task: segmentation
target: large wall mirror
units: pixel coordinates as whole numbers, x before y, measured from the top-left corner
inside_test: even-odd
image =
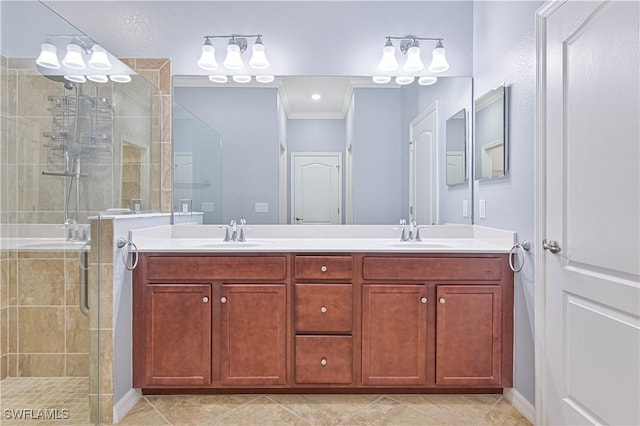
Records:
[[[174,172],[174,209],[179,212],[178,197],[193,198],[193,211],[205,211],[205,223],[218,223],[240,218],[256,224],[309,223],[395,224],[401,219],[414,217],[424,224],[471,223],[471,218],[463,213],[463,205],[471,203],[471,188],[466,177],[469,173],[468,125],[454,126],[449,130],[446,120],[472,108],[472,82],[470,77],[441,77],[435,85],[376,86],[366,77],[279,77],[271,84],[215,84],[200,76],[174,76],[174,99],[186,113],[174,114],[174,166],[189,162],[189,158],[200,158],[204,165],[190,189],[186,187],[192,176]],[[453,146],[463,157],[458,173],[463,179],[453,186],[447,182],[447,148],[448,132],[456,132],[458,140]],[[432,129],[412,128],[417,118],[424,116],[433,110]],[[195,154],[203,145],[217,147],[216,156]],[[187,123],[196,123],[211,130],[199,133],[186,128]],[[427,153],[417,160],[411,155],[412,145]],[[322,219],[319,209],[328,205],[326,215],[333,219]],[[210,191],[209,196],[200,197],[205,185]],[[214,184],[219,200],[206,198],[215,195]],[[299,209],[300,200],[308,205]],[[320,95],[319,101],[312,98],[313,94]]]
[[[502,85],[483,95],[475,101],[475,118],[474,122],[475,130],[475,178],[479,180],[497,178],[506,176],[508,169],[508,147],[507,90],[506,86]]]

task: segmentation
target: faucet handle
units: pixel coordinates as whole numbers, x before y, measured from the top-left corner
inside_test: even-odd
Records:
[[[229,233],[229,227],[225,226],[221,226],[218,228],[223,229],[225,229],[225,236],[223,240],[225,242],[231,241],[231,239]]]
[[[399,224],[402,225],[406,225],[406,220],[404,219],[400,219]]]

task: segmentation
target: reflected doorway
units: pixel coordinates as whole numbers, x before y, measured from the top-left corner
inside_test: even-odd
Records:
[[[429,225],[438,223],[437,212],[437,147],[438,143],[437,130],[437,101],[426,108],[424,112],[414,119],[410,125],[410,218],[415,219],[418,224]]]
[[[341,169],[342,159],[342,154],[337,152],[329,152],[325,153],[292,153],[292,162],[293,166],[291,199],[292,213],[292,224],[342,224],[341,210],[342,202],[342,173]]]

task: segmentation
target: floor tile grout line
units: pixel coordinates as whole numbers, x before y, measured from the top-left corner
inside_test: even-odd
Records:
[[[375,400],[368,404],[367,404],[353,413],[348,417],[340,422],[339,422],[337,426],[348,425],[350,420],[355,416],[367,409],[378,402],[383,399],[386,395],[382,394],[379,394]]]
[[[282,404],[275,400],[271,398],[272,394],[267,394],[269,395],[265,395],[268,399],[274,403],[287,411],[303,421],[305,423],[311,425],[313,425],[313,423],[304,418],[287,406],[283,404]]]
[[[430,413],[423,409],[418,406],[414,406],[406,403],[396,398],[393,397],[396,395],[390,395],[389,397],[395,401],[396,401],[404,405],[412,408],[426,414],[427,415],[432,415],[432,413]],[[487,411],[482,413],[479,417],[478,421],[482,421],[486,416],[497,404],[502,398],[502,396],[500,396],[488,409]],[[441,406],[437,404],[432,403],[435,407],[440,408],[441,408]]]
[[[158,414],[166,421],[168,425],[172,425],[172,424],[164,415],[159,409],[155,407],[156,406],[147,399],[146,395],[143,395],[142,397]]]
[[[239,405],[228,410],[218,414],[210,418],[211,422],[212,421],[222,416],[232,412],[239,409],[244,406],[253,402],[259,399],[261,397],[266,395],[262,394],[235,394],[233,395],[239,396],[243,395],[248,396],[255,396],[255,398],[251,398],[251,399]],[[229,394],[224,394],[222,395],[215,395],[218,396],[229,396]]]

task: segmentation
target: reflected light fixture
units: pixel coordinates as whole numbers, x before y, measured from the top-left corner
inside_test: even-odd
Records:
[[[421,85],[425,86],[434,84],[437,82],[438,78],[434,76],[420,76],[418,80],[418,84]]]
[[[85,76],[81,75],[64,75],[64,79],[65,79],[72,82],[79,83],[84,83],[87,81],[86,80]]]
[[[257,82],[264,83],[270,83],[274,81],[275,79],[276,78],[272,75],[259,75],[255,77]]]
[[[407,85],[413,83],[413,82],[415,79],[415,77],[411,76],[397,76],[395,80],[395,82],[399,85]]]
[[[229,35],[210,35],[204,36],[205,41],[202,47],[202,52],[197,64],[201,68],[207,70],[213,70],[217,69],[218,65],[215,58],[215,49],[211,40],[218,38],[222,38],[229,39],[226,48],[226,55],[223,63],[224,67],[230,70],[235,71],[242,70],[245,66],[241,55],[246,51],[248,44],[247,39],[255,38],[255,42],[252,46],[252,55],[248,63],[250,68],[260,70],[267,69],[270,65],[265,53],[265,48],[261,34],[246,35],[242,34],[233,34]]]
[[[228,77],[225,75],[210,75],[209,78],[209,80],[215,83],[227,83],[228,81]]]
[[[391,76],[388,76],[384,75],[382,76],[373,76],[372,78],[373,82],[377,83],[378,84],[385,84],[390,82],[391,80]]]
[[[64,57],[61,62],[65,67],[76,70],[82,70],[86,68],[86,66],[82,56],[83,51],[81,46],[73,42],[66,45],[66,53]]]
[[[252,78],[250,75],[233,75],[232,78],[234,82],[239,83],[245,84],[250,82]]]
[[[122,75],[110,75],[109,77],[111,81],[119,83],[129,83],[131,80],[131,76],[129,75],[124,74]]]
[[[93,68],[99,70],[107,70],[111,69],[111,64],[109,60],[108,56],[106,52],[103,48],[96,44],[93,46],[91,55],[88,64]]]
[[[91,81],[93,82],[100,83],[106,83],[109,81],[109,77],[106,75],[87,75],[86,78]]]
[[[36,64],[49,69],[59,69],[61,66],[57,56],[57,49],[55,45],[47,41],[41,45],[41,50],[39,55],[36,60]]]

